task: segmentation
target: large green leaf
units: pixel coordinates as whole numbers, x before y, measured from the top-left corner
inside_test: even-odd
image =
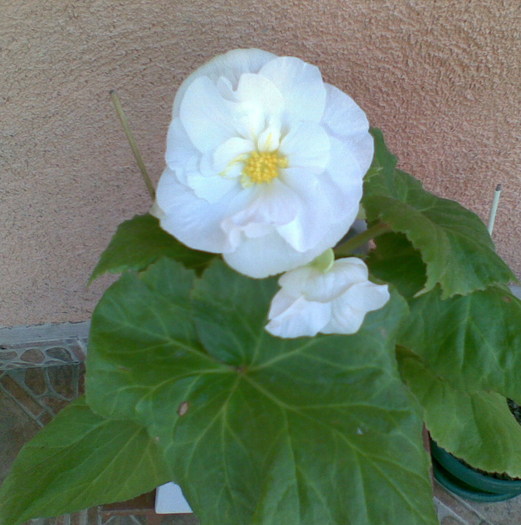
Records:
[[[87,359],[87,398],[90,405],[103,415],[115,418],[136,418],[134,406],[144,396],[161,385],[168,389],[172,381],[190,381],[190,376],[207,369],[208,373],[222,371],[223,367],[207,354],[199,342],[192,319],[190,296],[195,276],[194,272],[167,258],[162,258],[139,277],[134,274],[125,274],[109,288],[93,313]],[[159,407],[158,411],[162,414],[163,410]]]
[[[424,286],[426,279],[426,268],[421,258],[420,254],[412,245],[403,234],[388,233],[375,239],[376,248],[370,252],[366,262],[370,270],[371,274],[388,283],[392,283],[404,297],[410,299]]]
[[[441,446],[455,455],[475,467],[488,472],[502,472],[514,477],[521,477],[521,426],[515,419],[509,409],[505,398],[497,393],[480,391],[470,393],[455,389],[450,383],[438,376],[416,356],[407,352],[399,352],[400,369],[406,381],[425,410],[425,422],[434,440]]]
[[[411,312],[399,338],[400,344],[418,354],[435,373],[447,379],[458,389],[468,391],[491,390],[517,400],[521,400],[521,382],[518,377],[521,366],[521,302],[506,289],[495,287],[475,292],[466,296],[457,296],[443,301],[439,288],[410,302]]]
[[[393,231],[405,234],[414,247],[420,252],[423,260],[427,267],[427,280],[422,291],[427,292],[439,283],[443,291],[443,297],[469,293],[496,283],[506,283],[517,278],[495,252],[494,247],[485,226],[478,216],[451,200],[440,198],[424,190],[420,182],[408,174],[393,168],[392,156],[387,151],[381,137],[376,141],[378,158],[383,159],[383,165],[366,176],[364,187],[364,196],[362,202],[369,222],[380,221],[388,224]]]
[[[73,512],[99,504],[125,500],[151,490],[169,480],[161,451],[142,426],[131,422],[107,420],[93,413],[85,403],[83,399],[79,399],[66,408],[30,442],[21,451],[9,475],[0,489],[0,524],[14,525],[30,518],[53,516]]]
[[[99,261],[92,274],[91,281],[105,273],[120,273],[127,270],[134,270],[139,271],[144,269],[159,258],[164,256],[172,258],[182,263],[188,268],[203,269],[215,255],[193,250],[178,241],[160,227],[158,219],[150,215],[145,215],[137,216],[120,224],[108,246],[101,256]]]
[[[399,378],[394,357],[394,336],[406,310],[404,300],[395,295],[384,309],[369,314],[360,332],[352,336],[327,336],[286,340],[273,337],[263,330],[274,285],[272,280],[250,280],[230,270],[220,262],[211,266],[195,286],[193,307],[189,303],[187,272],[174,262],[164,258],[141,275],[128,275],[108,290],[93,316],[89,361],[88,399],[95,410],[109,417],[132,417],[145,424],[163,449],[174,480],[179,484],[203,525],[271,525],[276,522],[291,525],[378,525],[397,522],[404,525],[435,524],[427,459],[421,443],[421,422],[416,407]],[[195,314],[196,328],[204,348],[187,325]],[[180,285],[166,285],[167,278]],[[131,415],[125,406],[134,408]]]

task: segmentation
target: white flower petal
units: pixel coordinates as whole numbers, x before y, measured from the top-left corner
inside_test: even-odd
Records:
[[[356,333],[362,324],[366,314],[371,311],[377,310],[384,306],[390,297],[387,285],[377,285],[368,281],[355,284],[351,287],[332,304],[332,319],[324,329],[322,333],[343,333],[347,334]]]
[[[309,265],[305,265],[286,272],[279,278],[279,285],[289,293],[296,296],[303,295],[305,288],[309,286],[309,281],[313,282],[317,277],[319,273],[316,269]]]
[[[284,100],[282,95],[273,82],[259,74],[245,73],[240,77],[236,92],[236,98],[238,102],[236,113],[237,128],[243,136],[247,137],[251,140],[256,140],[257,138],[265,128],[269,119],[279,118],[281,113],[284,108]]]
[[[273,151],[278,150],[280,146],[281,134],[281,122],[279,118],[273,117],[269,117],[267,125],[258,137],[257,142],[257,147],[258,151],[263,152],[269,152]]]
[[[348,146],[352,156],[355,158],[363,174],[369,169],[374,155],[374,141],[372,137],[368,132],[369,128],[369,123],[365,114],[361,108],[357,105],[351,97],[332,85],[326,84],[327,97],[326,102],[326,107],[322,121],[323,124],[329,132]]]
[[[342,334],[349,335],[358,332],[364,320],[366,312],[359,310],[355,310],[346,305],[342,309],[333,307],[333,314],[329,322],[323,328],[321,332],[325,334]]]
[[[181,102],[184,97],[186,91],[193,81],[201,76],[205,76],[211,79],[216,85],[226,83],[234,89],[236,88],[240,77],[243,73],[257,73],[264,64],[276,58],[276,55],[259,49],[236,49],[215,57],[200,67],[185,79],[179,88],[174,101],[173,112],[174,116],[178,115]]]
[[[294,268],[306,264],[314,259],[320,252],[311,251],[302,253],[293,250],[280,236],[276,231],[272,230],[261,237],[254,238],[251,236],[245,237],[233,252],[222,254],[227,264],[239,272],[254,278],[262,278],[278,274],[285,271],[289,268]]]
[[[288,157],[290,167],[302,169],[306,171],[307,176],[323,172],[329,162],[330,144],[329,138],[323,127],[317,124],[305,122],[291,127],[288,133],[282,140],[280,144],[280,149],[281,153]]]
[[[258,237],[273,232],[275,226],[282,225],[292,221],[297,212],[297,201],[294,195],[288,189],[283,187],[279,188],[280,182],[276,181],[251,190],[251,199],[245,208],[223,220],[221,227],[226,234],[231,238],[233,237],[232,246],[236,246],[242,239]]]
[[[321,303],[310,303],[301,298],[294,299],[280,291],[274,296],[269,314],[270,320],[265,329],[273,335],[285,338],[294,338],[304,336],[314,336],[323,328],[328,321],[331,315],[330,310],[330,305]]]
[[[210,177],[198,174],[190,174],[187,179],[187,185],[192,189],[196,196],[210,203],[213,203],[219,201],[232,192],[240,189],[240,185],[239,180],[218,175]]]
[[[254,144],[249,140],[239,137],[234,137],[219,145],[211,155],[212,163],[212,167],[216,173],[227,176],[234,166],[240,166],[242,171],[242,164],[239,163],[240,158],[250,152],[254,149]]]
[[[296,58],[275,56],[258,50],[237,50],[216,58],[193,73],[181,86],[174,102],[174,119],[169,129],[166,157],[168,167],[158,187],[157,202],[163,213],[161,225],[191,248],[224,253],[226,262],[242,273],[255,277],[264,277],[306,264],[339,241],[345,234],[356,217],[362,192],[362,181],[372,139],[351,100],[325,85],[317,68]],[[336,103],[343,114],[352,119],[352,132],[333,115]],[[249,175],[245,174],[245,162]]]
[[[174,118],[170,124],[167,135],[165,159],[167,165],[171,170],[175,170],[181,180],[186,180],[187,165],[190,165],[189,172],[198,164],[201,154],[194,146],[184,128],[179,118]]]
[[[358,331],[367,312],[380,309],[390,298],[387,285],[377,285],[367,280],[368,273],[364,262],[356,258],[336,260],[328,271],[324,272],[311,265],[292,270],[284,274],[279,280],[280,289],[274,297],[269,315],[270,323],[267,327],[268,331],[282,337],[296,337],[300,335],[313,335],[317,332],[327,333],[352,334]],[[320,317],[320,322],[313,318],[320,312],[324,317]]]
[[[273,81],[285,98],[285,110],[289,117],[293,118],[296,116],[300,120],[315,122],[319,122],[324,112],[326,99],[326,91],[320,71],[317,67],[307,63],[295,57],[279,57],[269,61],[260,69],[260,73]]]
[[[388,301],[390,297],[387,285],[378,285],[368,281],[359,282],[347,289],[338,302],[339,305],[350,304],[352,308],[365,311],[367,312],[380,309]]]
[[[300,168],[287,168],[281,178],[299,199],[298,214],[292,222],[277,228],[280,234],[295,250],[303,252],[316,247],[321,247],[323,251],[337,243],[350,225],[344,225],[341,232],[335,232],[338,238],[332,239],[329,230],[330,224],[338,218],[333,215],[336,210],[332,209],[319,179]]]
[[[236,132],[234,127],[233,116],[234,104],[224,99],[216,87],[208,77],[199,77],[193,81],[186,91],[180,106],[180,120],[188,136],[195,147],[202,153],[212,150],[227,140],[235,136]]]
[[[226,236],[220,227],[220,223],[232,212],[243,207],[244,201],[247,196],[242,189],[233,191],[225,198],[217,202],[210,204],[205,200],[197,197],[191,189],[178,181],[174,173],[167,168],[160,179],[156,193],[157,205],[163,214],[160,218],[161,227],[191,248],[216,253],[222,253],[232,249]]]

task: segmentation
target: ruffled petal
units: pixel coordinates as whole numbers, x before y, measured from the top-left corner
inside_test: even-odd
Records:
[[[214,149],[222,143],[236,135],[233,117],[234,104],[222,97],[214,83],[207,77],[199,77],[193,81],[186,91],[180,106],[179,116],[182,124],[190,140],[196,149],[203,153]]]
[[[305,336],[314,336],[321,331],[330,318],[330,305],[319,303],[310,303],[301,297],[295,299],[280,290],[273,299],[269,314],[269,322],[266,327],[266,330],[273,335],[285,338],[293,338]]]
[[[187,171],[191,171],[195,169],[200,161],[201,153],[194,147],[179,118],[173,119],[168,129],[166,144],[165,160],[167,165],[170,169],[175,171],[181,181],[185,181]]]
[[[309,300],[326,302],[335,300],[346,293],[353,285],[362,282],[367,282],[368,271],[366,265],[361,259],[352,257],[338,260],[334,262],[334,271],[322,272],[317,272],[317,276],[314,280],[309,280],[307,284],[303,289],[303,293]]]
[[[221,253],[232,250],[227,237],[220,226],[221,222],[231,213],[235,213],[244,206],[244,200],[249,196],[242,190],[232,190],[225,198],[211,204],[195,195],[194,191],[178,181],[174,173],[167,168],[164,172],[159,181],[156,194],[157,205],[163,214],[158,217],[162,228],[174,236],[183,243],[192,248],[215,253]]]
[[[181,103],[186,91],[193,81],[200,77],[205,76],[209,78],[216,84],[218,83],[220,78],[227,79],[223,82],[235,89],[237,85],[240,77],[243,73],[257,73],[264,64],[276,58],[276,55],[259,49],[236,49],[220,55],[216,56],[196,70],[184,80],[178,90],[174,101],[173,110],[173,116],[179,115],[179,110]]]
[[[382,308],[390,298],[387,285],[377,285],[369,281],[365,281],[353,285],[343,294],[336,299],[332,304],[332,317],[330,323],[324,328],[323,333],[355,333],[360,327],[365,317],[366,313]]]
[[[319,68],[294,57],[277,57],[267,62],[260,70],[260,74],[270,79],[278,88],[285,98],[285,111],[289,118],[295,118],[301,121],[319,122],[323,115],[326,101],[326,90]]]
[[[330,321],[322,328],[321,332],[325,334],[345,334],[347,335],[356,333],[360,328],[365,317],[366,312],[353,309],[348,305],[346,305],[340,309],[337,305],[333,305],[332,310],[333,312]]]
[[[327,91],[326,106],[321,123],[325,126],[328,132],[340,140],[348,147],[352,155],[358,164],[364,175],[371,165],[374,153],[374,141],[372,137],[369,133],[369,123],[365,114],[352,98],[334,86],[327,84],[325,86]]]
[[[245,208],[225,219],[222,223],[221,227],[232,240],[231,243],[234,248],[242,239],[258,237],[273,232],[275,226],[285,224],[293,220],[297,212],[298,203],[293,193],[275,180],[271,183],[251,189],[251,200]]]
[[[232,170],[234,166],[239,166],[242,171],[242,165],[240,161],[243,156],[253,151],[255,147],[252,141],[239,137],[233,137],[218,146],[211,155],[211,165],[214,172],[226,177]]]
[[[298,168],[305,171],[307,177],[323,172],[329,163],[330,153],[330,142],[327,134],[323,127],[317,124],[307,123],[299,123],[291,127],[286,136],[281,140],[280,147],[280,152],[288,158],[289,166],[293,168]]]
[[[266,127],[266,125],[269,119],[280,118],[281,113],[284,108],[284,98],[273,82],[259,74],[245,73],[240,78],[238,86],[235,93],[237,104],[234,114],[236,128],[241,135],[255,141]]]
[[[296,251],[287,244],[276,231],[271,231],[270,233],[256,238],[246,236],[233,252],[222,254],[227,264],[239,272],[254,278],[263,278],[273,275],[279,274],[290,269],[304,265],[311,261],[322,252],[318,250],[312,250],[302,253]]]
[[[229,178],[217,175],[209,177],[198,173],[192,173],[187,177],[186,184],[192,189],[196,196],[210,203],[216,202],[228,196],[232,192],[240,189],[240,183],[237,178]]]
[[[285,183],[297,197],[299,201],[298,213],[292,222],[278,228],[280,235],[295,249],[302,252],[318,246],[324,250],[336,244],[348,229],[349,225],[345,225],[345,230],[338,232],[334,230],[335,236],[331,236],[330,227],[332,223],[337,222],[338,218],[343,215],[343,209],[334,208],[328,195],[329,192],[325,185],[321,183],[320,177],[310,174],[301,168],[286,168],[280,180]]]
[[[263,152],[269,152],[273,151],[278,150],[280,146],[281,136],[281,122],[280,118],[274,117],[270,117],[264,130],[260,134],[257,140],[257,150]]]

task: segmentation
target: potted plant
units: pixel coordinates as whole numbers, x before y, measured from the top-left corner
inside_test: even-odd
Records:
[[[66,409],[22,450],[0,492],[0,523],[12,525],[35,516],[49,516],[132,497],[174,480],[203,524],[255,525],[437,524],[432,498],[429,457],[421,442],[424,422],[438,444],[476,466],[521,475],[521,437],[506,410],[505,397],[521,401],[521,382],[516,378],[521,360],[521,305],[506,285],[516,278],[497,254],[481,219],[457,203],[429,194],[416,179],[396,168],[396,158],[387,150],[380,130],[371,130],[363,111],[344,92],[324,82],[318,69],[296,58],[278,56],[259,50],[235,50],[212,60],[188,77],[177,92],[167,140],[166,168],[158,184],[152,213],[122,223],[102,256],[91,278],[110,271],[122,275],[106,292],[93,313],[87,361],[86,395]],[[367,221],[367,230],[336,246],[357,218]],[[369,254],[353,254],[370,240]]]
[[[521,480],[516,480],[503,475],[481,472],[473,468],[438,446],[435,442],[431,442],[431,451],[433,459],[433,469],[435,478],[446,488],[452,492],[466,499],[485,502],[503,501],[521,495]]]

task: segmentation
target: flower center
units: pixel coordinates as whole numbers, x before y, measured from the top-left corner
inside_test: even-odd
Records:
[[[265,152],[254,151],[244,160],[243,175],[249,178],[252,183],[264,183],[269,182],[280,175],[280,169],[288,167],[288,159],[277,151]]]

